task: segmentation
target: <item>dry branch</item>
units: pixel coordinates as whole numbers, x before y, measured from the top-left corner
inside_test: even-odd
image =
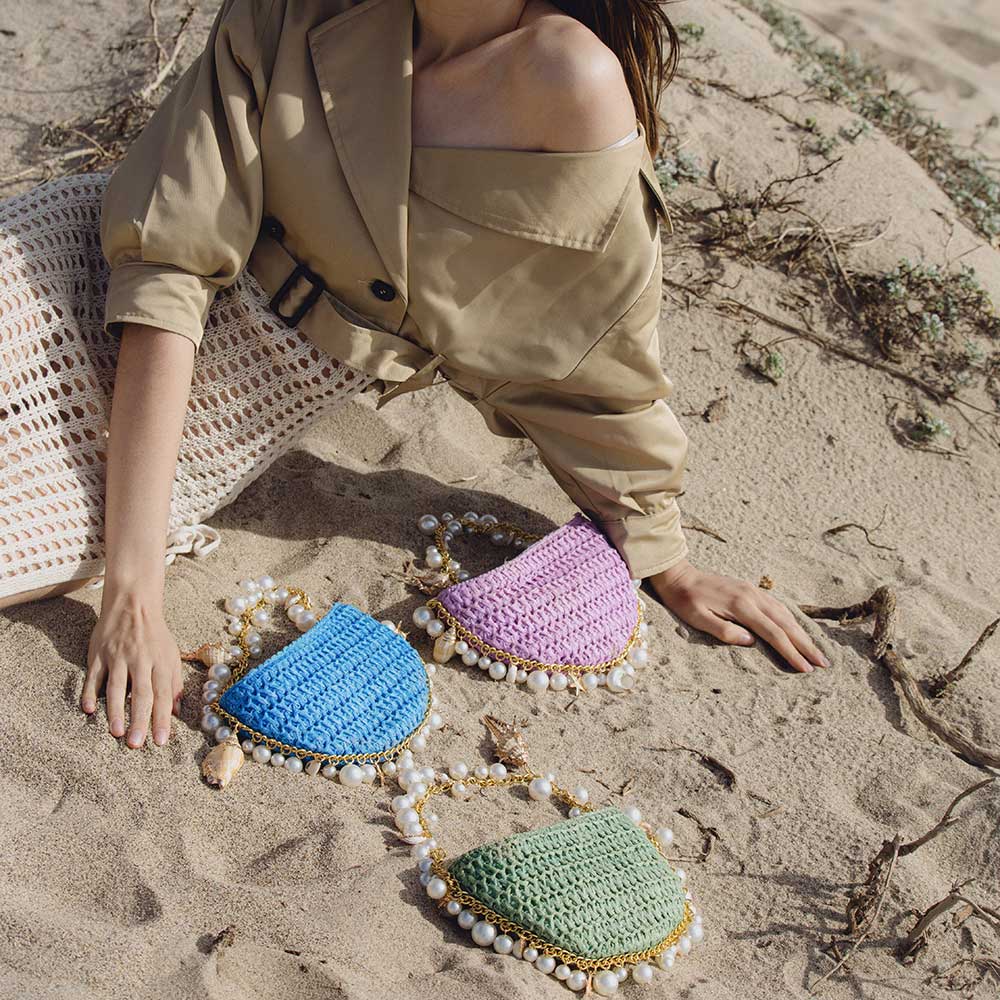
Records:
[[[932,713],[918,683],[909,672],[895,649],[897,609],[895,592],[886,586],[881,586],[868,599],[858,604],[840,608],[799,605],[803,613],[814,619],[835,620],[844,624],[875,616],[874,630],[872,638],[874,658],[886,668],[918,720],[962,758],[980,767],[1000,768],[1000,752],[977,743],[956,726],[939,718]]]

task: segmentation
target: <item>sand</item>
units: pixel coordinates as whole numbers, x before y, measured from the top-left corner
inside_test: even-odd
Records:
[[[197,726],[200,674],[188,666],[183,710],[167,747],[132,751],[108,735],[102,713],[87,721],[77,707],[99,592],[78,593],[0,613],[0,663],[9,688],[1,746],[0,996],[14,998],[325,998],[547,998],[568,994],[525,963],[483,952],[433,908],[393,835],[387,795],[247,766],[224,794],[205,787],[197,771],[207,745]],[[706,943],[646,994],[712,1000],[800,997],[834,963],[821,947],[843,931],[846,896],[886,837],[916,838],[934,825],[956,794],[985,776],[927,734],[870,656],[867,627],[803,621],[834,665],[810,675],[791,674],[762,642],[748,649],[723,646],[653,605],[652,663],[630,695],[534,696],[455,666],[440,671],[437,687],[447,724],[426,755],[432,763],[487,760],[481,713],[524,718],[534,759],[567,784],[586,783],[596,803],[637,803],[654,823],[670,825],[707,923]],[[886,425],[892,397],[916,399],[907,385],[799,340],[782,343],[789,373],[775,386],[748,371],[734,346],[749,326],[665,285],[661,329],[663,357],[692,446],[683,510],[726,540],[688,531],[695,564],[756,582],[767,574],[786,603],[848,604],[886,583],[898,593],[909,668],[920,678],[955,664],[1000,609],[1000,453],[952,409],[942,407],[963,451],[954,458],[902,448]],[[527,443],[493,439],[465,403],[444,386],[405,397],[376,412],[368,395],[312,427],[296,448],[213,519],[224,545],[207,559],[180,558],[167,571],[166,614],[182,649],[217,636],[222,602],[242,576],[266,573],[306,589],[323,608],[339,596],[381,617],[406,618],[420,601],[398,578],[420,541],[414,522],[423,511],[485,509],[545,530],[573,513]],[[920,912],[967,878],[971,897],[995,908],[1000,900],[1000,787],[965,801],[959,823],[898,864],[881,920],[851,961],[816,993],[831,1000],[996,996],[997,979],[959,960],[998,953],[998,940],[981,921],[936,928],[929,950],[912,967],[899,964],[892,950]],[[3,6],[0,41],[0,173],[28,166],[51,154],[41,143],[43,123],[97,108],[126,86],[136,59],[108,49],[149,30],[138,4],[54,2]],[[961,130],[997,112],[1000,21],[989,3],[802,4],[924,87],[928,105]],[[1000,299],[1000,257],[958,219],[953,205],[906,153],[878,134],[850,148],[838,168],[802,189],[810,209],[833,226],[883,221],[887,231],[855,259],[885,270],[904,255],[941,262],[963,256]],[[781,120],[739,101],[677,81],[663,102],[685,145],[705,165],[718,158],[731,184],[751,188],[797,169],[796,144]],[[684,67],[692,75],[722,78],[750,94],[802,83],[790,62],[773,52],[761,21],[733,4],[677,7],[676,20],[702,23],[711,59]],[[794,283],[763,267],[706,259],[664,233],[666,276],[683,285],[710,269],[741,301],[789,320]],[[442,808],[442,844],[453,854],[491,836],[553,820],[557,812],[510,797]],[[995,639],[939,711],[982,742],[1000,743]],[[726,389],[728,415],[712,423],[696,415]],[[837,339],[845,334],[814,301],[814,329]],[[845,520],[875,527],[872,547],[859,530],[822,534]],[[699,754],[712,755],[733,770],[736,783],[722,781]],[[830,129],[851,116],[835,109],[814,109]],[[269,651],[290,638],[280,629],[267,634]],[[762,342],[781,333],[761,324],[752,332]],[[715,831],[706,861],[699,827]],[[212,943],[231,926],[231,944]]]

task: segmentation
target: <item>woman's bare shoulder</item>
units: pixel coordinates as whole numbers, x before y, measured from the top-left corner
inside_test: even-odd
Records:
[[[555,151],[600,149],[627,134],[635,125],[636,114],[621,64],[616,54],[586,25],[549,4],[552,12],[540,10],[529,23],[529,30],[520,48],[517,84],[526,112],[536,117],[533,131],[545,137],[545,148]]]

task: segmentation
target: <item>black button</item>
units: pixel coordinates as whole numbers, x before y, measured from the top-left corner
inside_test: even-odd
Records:
[[[370,289],[375,296],[384,301],[392,301],[396,295],[396,290],[392,285],[380,279],[375,279],[370,284]]]
[[[285,231],[283,224],[277,219],[271,216],[264,216],[262,220],[262,228],[267,234],[280,241],[284,237]]]

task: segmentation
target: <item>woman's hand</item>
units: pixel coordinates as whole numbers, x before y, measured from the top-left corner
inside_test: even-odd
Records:
[[[126,686],[131,690],[130,723],[127,742],[132,748],[144,745],[151,718],[154,743],[162,746],[169,739],[171,714],[177,711],[182,691],[182,673],[179,649],[164,620],[161,603],[155,598],[132,590],[104,595],[101,613],[90,640],[88,652],[88,668],[81,698],[81,708],[87,715],[96,711],[98,694],[106,687],[106,707],[109,729],[112,735],[120,737],[125,734],[125,710]]]
[[[802,672],[813,671],[813,665],[829,667],[830,663],[814,644],[787,607],[764,590],[744,581],[701,571],[684,559],[666,571],[649,578],[650,583],[664,604],[685,622],[730,644],[752,645],[754,637],[737,623],[744,625],[765,640],[795,669]]]

